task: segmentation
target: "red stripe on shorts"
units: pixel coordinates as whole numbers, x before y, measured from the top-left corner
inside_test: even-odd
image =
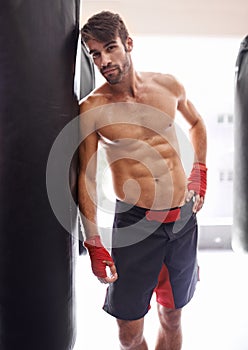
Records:
[[[155,221],[163,223],[167,223],[174,222],[180,219],[180,214],[181,208],[173,208],[175,209],[165,210],[157,210],[159,211],[153,210],[147,210],[145,214],[146,214],[146,219],[149,221]]]
[[[174,298],[170,281],[169,272],[164,263],[163,265],[159,275],[158,283],[154,291],[156,294],[156,299],[158,303],[167,308],[174,309],[175,309],[175,307]]]

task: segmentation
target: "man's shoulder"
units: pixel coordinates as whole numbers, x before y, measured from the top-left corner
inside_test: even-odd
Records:
[[[181,85],[177,78],[173,75],[168,73],[154,72],[143,72],[141,73],[144,80],[147,84],[150,83],[152,83],[160,85],[161,87],[165,87],[171,89],[177,88]]]
[[[152,72],[151,77],[155,84],[156,84],[160,87],[169,90],[173,95],[177,96],[180,96],[182,92],[183,88],[182,84],[180,82],[174,75],[167,73],[153,73]]]
[[[174,75],[168,73],[152,72],[148,72],[147,74],[147,78],[150,79],[151,79],[157,83],[161,84],[162,85],[174,85],[178,84],[178,81]]]
[[[105,89],[104,85],[94,90],[88,95],[79,102],[81,112],[86,112],[106,104],[108,103],[108,93],[107,95]]]

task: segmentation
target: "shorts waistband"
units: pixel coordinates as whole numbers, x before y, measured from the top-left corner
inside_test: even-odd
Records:
[[[174,222],[180,219],[181,217],[181,208],[183,207],[176,207],[159,210],[151,210],[151,209],[138,206],[122,201],[118,199],[117,200],[117,201],[128,208],[135,208],[140,211],[142,211],[144,216],[145,216],[148,221],[154,221],[162,223],[167,223]]]
[[[168,223],[178,221],[181,217],[181,207],[176,207],[178,208],[173,208],[165,210],[147,210],[145,214],[148,221],[154,221],[162,223]]]

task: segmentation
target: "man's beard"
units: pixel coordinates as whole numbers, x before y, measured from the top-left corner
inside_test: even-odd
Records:
[[[122,80],[123,72],[119,66],[108,66],[107,69],[114,69],[116,70],[112,73],[108,74],[108,72],[105,76],[104,69],[101,70],[101,74],[102,74],[109,84],[113,85],[118,83]]]
[[[123,76],[127,73],[128,69],[129,71],[130,63],[127,56],[122,69],[121,68],[119,65],[111,65],[101,69],[100,71],[109,84],[113,85],[117,84],[122,81]],[[105,75],[104,73],[105,69],[106,71],[110,69],[114,69],[115,70],[112,75],[112,73]]]

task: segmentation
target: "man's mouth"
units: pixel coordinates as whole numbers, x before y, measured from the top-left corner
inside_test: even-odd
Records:
[[[116,67],[108,67],[110,68],[105,68],[107,69],[102,70],[102,74],[107,75],[108,74],[112,74],[116,69]]]

